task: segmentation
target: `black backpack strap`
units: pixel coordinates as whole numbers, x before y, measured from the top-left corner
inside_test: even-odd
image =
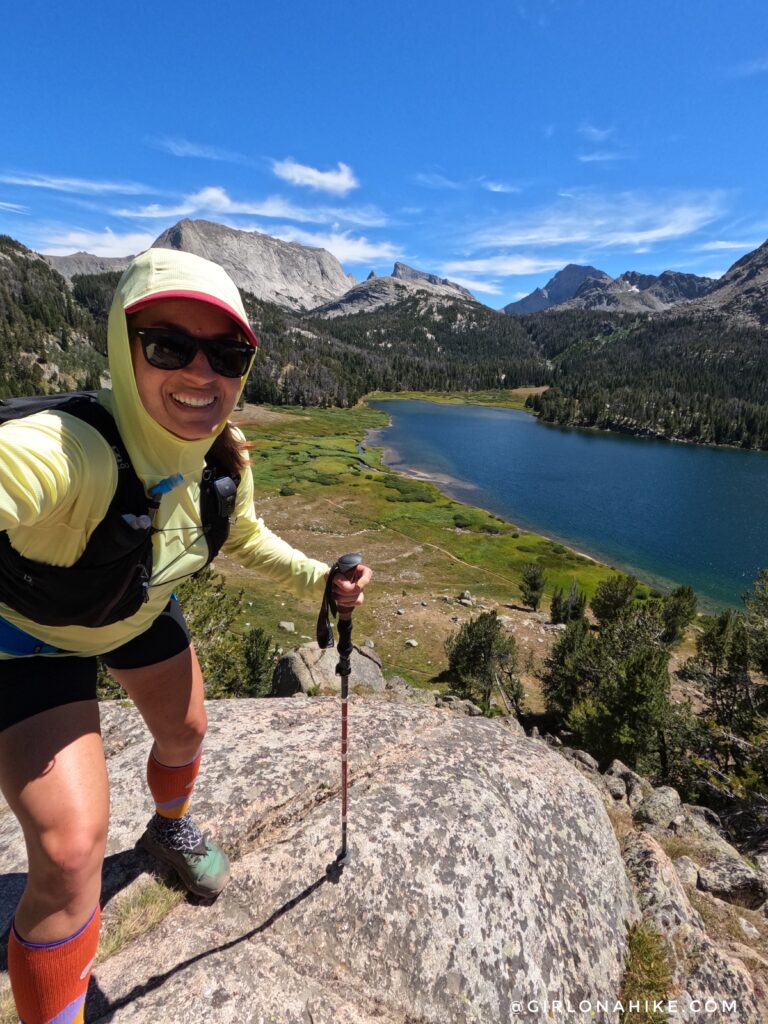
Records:
[[[200,484],[200,506],[201,520],[208,547],[208,565],[214,559],[227,539],[230,525],[233,520],[236,498],[236,492],[241,478],[239,474],[230,474],[220,466],[210,451],[206,455],[206,464]]]

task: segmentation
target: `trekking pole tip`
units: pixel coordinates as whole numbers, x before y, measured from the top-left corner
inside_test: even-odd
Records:
[[[326,867],[326,875],[331,882],[336,883],[340,880],[343,870],[354,860],[352,848],[348,846],[346,849],[338,849],[335,860]]]

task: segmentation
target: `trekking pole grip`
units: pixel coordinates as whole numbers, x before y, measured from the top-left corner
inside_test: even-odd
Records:
[[[338,650],[342,666],[347,672],[341,671],[342,675],[348,674],[349,657],[352,650],[352,609],[338,609]],[[347,577],[362,561],[362,555],[358,553],[350,553],[339,558],[333,568],[333,576],[340,575]]]

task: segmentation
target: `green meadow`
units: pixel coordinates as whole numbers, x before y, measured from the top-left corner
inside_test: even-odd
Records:
[[[383,448],[359,448],[367,430],[387,425],[385,415],[362,404],[352,409],[305,409],[278,407],[246,407],[238,419],[250,443],[257,510],[270,528],[306,553],[329,562],[346,551],[359,550],[376,574],[364,606],[355,616],[355,640],[373,639],[388,674],[397,673],[415,683],[428,684],[445,668],[444,641],[457,626],[450,617],[458,611],[466,618],[467,609],[445,601],[468,589],[485,606],[520,607],[519,579],[525,563],[539,562],[546,571],[545,610],[556,586],[567,592],[573,581],[590,596],[612,570],[548,538],[526,531],[487,512],[446,497],[433,483],[393,473],[382,462]],[[313,636],[317,603],[280,592],[229,562],[221,564],[229,583],[245,590],[242,621],[264,626],[283,647],[294,646],[301,636]],[[280,620],[294,621],[297,636],[281,632],[275,627]],[[404,644],[408,637],[417,641],[417,647]]]

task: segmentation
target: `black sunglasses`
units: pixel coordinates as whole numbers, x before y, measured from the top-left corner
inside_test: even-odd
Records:
[[[156,368],[164,370],[177,370],[189,365],[195,358],[199,350],[203,351],[212,370],[223,377],[234,378],[242,377],[246,373],[254,351],[252,346],[238,338],[226,339],[198,339],[177,328],[157,327],[134,329],[133,334],[140,339],[144,356],[149,364]]]

